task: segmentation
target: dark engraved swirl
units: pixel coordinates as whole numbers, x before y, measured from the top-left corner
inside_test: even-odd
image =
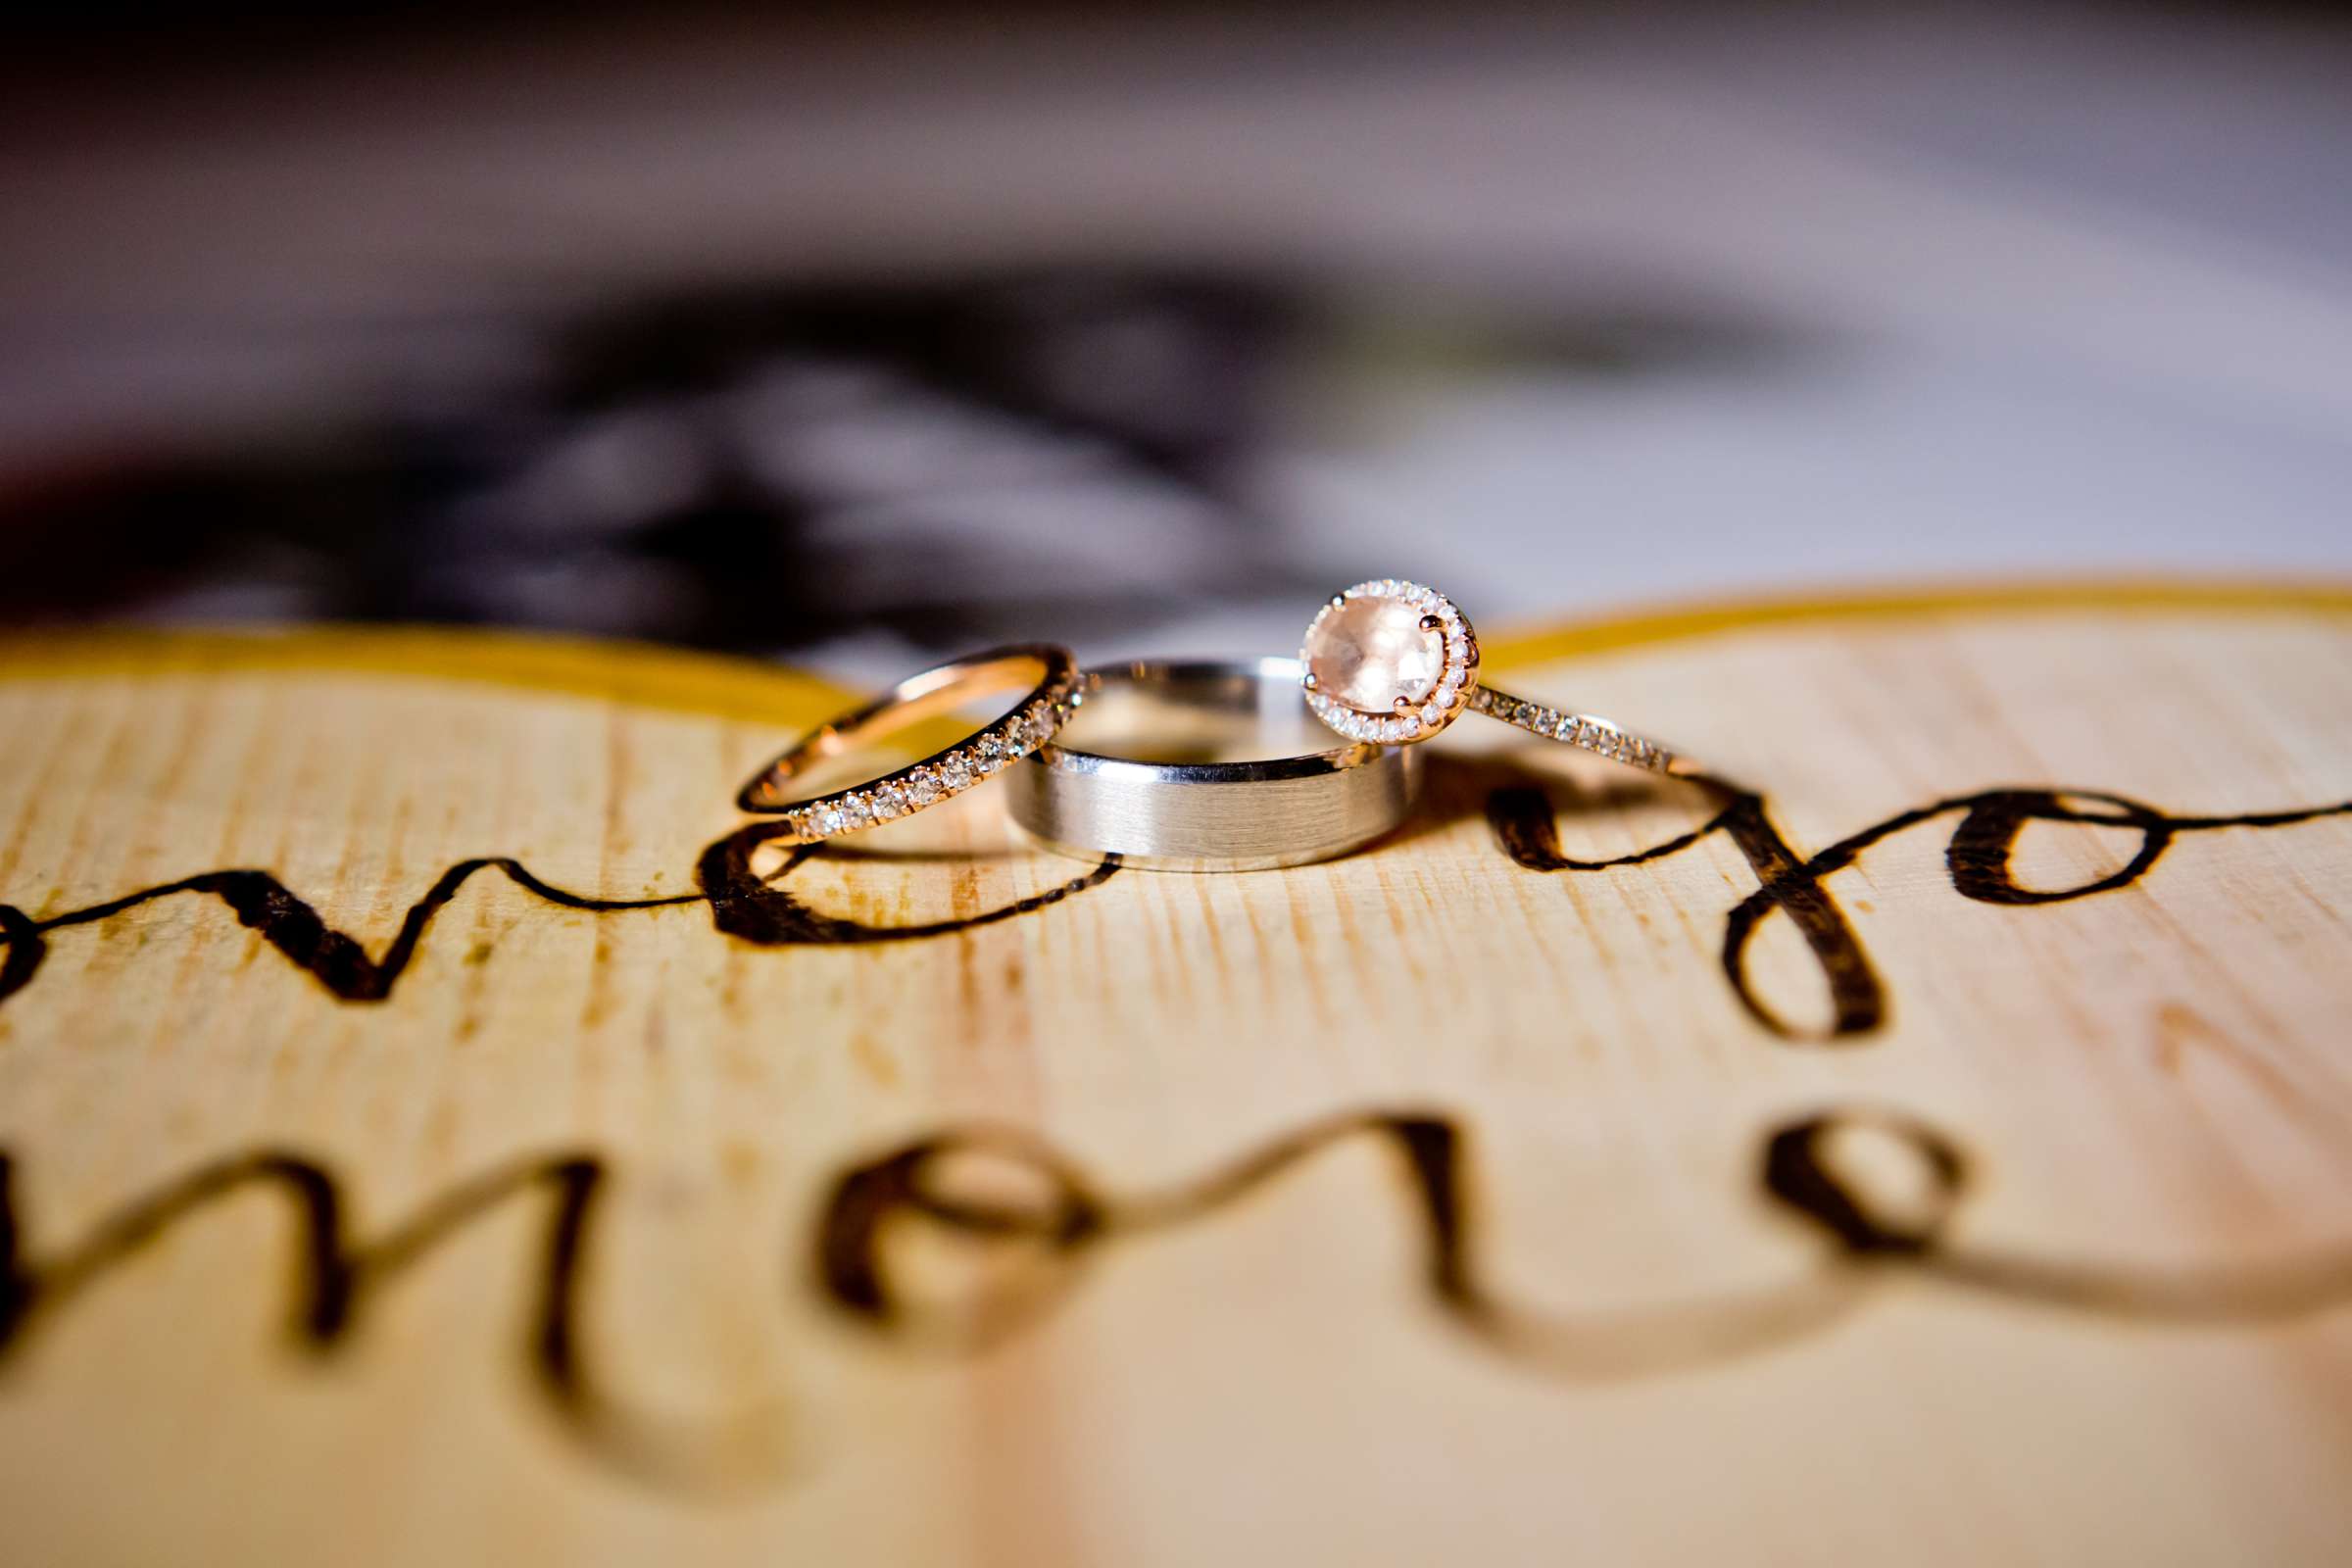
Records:
[[[848,1168],[829,1185],[808,1245],[812,1287],[844,1315],[896,1343],[968,1352],[1031,1328],[1096,1259],[1240,1204],[1323,1150],[1357,1142],[1389,1150],[1403,1174],[1404,1217],[1419,1238],[1419,1283],[1437,1312],[1494,1352],[1563,1379],[1619,1379],[1727,1360],[1818,1332],[1855,1308],[1889,1269],[2046,1307],[2173,1321],[2243,1321],[2334,1307],[2352,1296],[2352,1250],[2256,1269],[2155,1269],[2081,1262],[1949,1240],[1977,1163],[1953,1138],[1913,1115],[1850,1106],[1789,1121],[1766,1134],[1754,1172],[1758,1191],[1823,1245],[1789,1277],[1736,1293],[1604,1314],[1531,1308],[1495,1293],[1480,1268],[1468,1132],[1451,1116],[1419,1109],[1361,1111],[1300,1127],[1195,1179],[1160,1191],[1112,1194],[1042,1139],[1003,1128],[949,1127]],[[0,1153],[0,1357],[151,1243],[214,1205],[258,1189],[291,1201],[299,1218],[298,1289],[286,1332],[296,1345],[325,1354],[353,1341],[384,1287],[479,1215],[535,1193],[547,1203],[528,1330],[519,1349],[544,1404],[589,1454],[625,1473],[666,1485],[727,1484],[773,1475],[746,1459],[762,1421],[661,1419],[615,1396],[587,1348],[580,1309],[608,1167],[594,1152],[571,1150],[517,1161],[453,1186],[372,1240],[352,1237],[337,1177],[304,1154],[262,1149],[202,1165],[118,1206],[74,1241],[37,1252],[20,1229],[15,1166]],[[2237,815],[2178,815],[2106,792],[2018,787],[1946,798],[1890,816],[1809,856],[1786,842],[1760,795],[1718,784],[1723,805],[1699,827],[1635,854],[1589,861],[1562,855],[1548,800],[1535,788],[1494,791],[1486,812],[1508,858],[1533,873],[1592,873],[1662,860],[1721,834],[1743,855],[1758,884],[1726,912],[1721,967],[1743,1007],[1776,1038],[1851,1042],[1882,1027],[1889,1007],[1885,984],[1828,883],[1873,845],[1931,820],[1957,816],[1943,858],[1953,891],[1980,904],[2026,906],[2076,900],[2132,886],[2184,834],[2276,828],[2352,812],[2352,803]],[[441,872],[377,958],[265,870],[214,870],[41,919],[0,904],[0,1004],[32,983],[54,936],[180,894],[215,900],[342,1003],[376,1004],[392,994],[438,913],[478,871],[495,870],[543,904],[603,914],[704,903],[718,933],[761,947],[832,946],[922,940],[1034,913],[1101,886],[1119,869],[1115,857],[1048,891],[965,917],[903,926],[876,925],[815,911],[780,885],[821,849],[800,846],[764,876],[752,860],[783,825],[761,821],[721,837],[698,857],[695,893],[638,899],[593,898],[549,885],[510,857],[463,860]],[[1777,1015],[1753,990],[1746,963],[1756,930],[1775,911],[1788,915],[1828,979],[1834,1021],[1808,1036]],[[2120,867],[2071,888],[2025,887],[2012,868],[2020,834],[2037,820],[2132,831],[2138,845]],[[1929,1200],[1903,1212],[1882,1203],[1840,1168],[1833,1147],[1855,1133],[1892,1140],[1912,1160]],[[924,1227],[948,1233],[1001,1265],[944,1289],[914,1279],[903,1242]],[[968,1185],[959,1174],[973,1160],[995,1163],[999,1180]]]
[[[206,872],[38,920],[12,906],[0,905],[0,1005],[31,982],[46,956],[48,933],[102,921],[145,904],[184,894],[216,898],[290,962],[345,1003],[377,1003],[389,998],[435,916],[477,872],[494,869],[534,897],[561,907],[604,913],[708,903],[716,930],[760,946],[852,945],[926,938],[983,926],[1043,908],[1103,883],[1118,868],[1117,857],[1106,857],[1089,874],[977,914],[907,926],[874,925],[816,912],[776,885],[822,849],[801,846],[764,878],[753,874],[749,863],[760,846],[786,830],[778,823],[759,821],[709,845],[697,861],[697,893],[638,899],[609,899],[574,893],[547,883],[511,857],[466,859],[450,866],[410,909],[381,958],[372,958],[357,940],[326,925],[315,909],[266,870],[238,869]]]
[[[1882,1028],[1888,1013],[1887,994],[1857,933],[1827,884],[1830,877],[1853,864],[1864,851],[1898,833],[1943,816],[1960,814],[1944,857],[1951,885],[1962,897],[1984,904],[2027,906],[2067,902],[2127,887],[2148,873],[2180,834],[2289,826],[2352,812],[2352,802],[2276,811],[2221,815],[2178,815],[2101,791],[2012,788],[1952,797],[1896,813],[1805,858],[1791,848],[1772,821],[1764,797],[1716,782],[1727,803],[1703,825],[1642,851],[1605,859],[1576,859],[1561,854],[1550,802],[1539,788],[1498,789],[1488,798],[1488,816],[1505,852],[1519,866],[1538,872],[1589,872],[1650,862],[1682,853],[1720,833],[1740,849],[1759,885],[1728,912],[1721,954],[1723,971],[1740,1003],[1756,1021],[1782,1039],[1849,1044]],[[2137,851],[2118,869],[2073,888],[2028,889],[2013,876],[2012,859],[2021,829],[2034,820],[2128,828],[2141,835]],[[1806,1031],[1782,1018],[1755,990],[1746,967],[1750,944],[1765,918],[1778,910],[1791,919],[1828,981],[1833,1016],[1827,1031]]]
[[[1624,1380],[1738,1359],[1822,1331],[1863,1303],[1888,1268],[2042,1307],[2180,1323],[2259,1321],[2329,1309],[2352,1298],[2352,1247],[2264,1267],[2160,1268],[2085,1263],[1948,1240],[1976,1166],[1953,1138],[1919,1117],[1862,1105],[1806,1114],[1767,1133],[1752,1171],[1759,1192],[1824,1243],[1803,1266],[1764,1286],[1607,1313],[1527,1307],[1496,1293],[1482,1270],[1469,1132],[1454,1117],[1421,1109],[1368,1110],[1306,1124],[1190,1180],[1154,1192],[1109,1194],[1047,1142],[999,1127],[948,1127],[847,1168],[829,1185],[808,1241],[808,1283],[843,1314],[896,1343],[961,1355],[1035,1328],[1095,1256],[1211,1219],[1258,1195],[1317,1153],[1354,1142],[1387,1149],[1403,1180],[1391,1193],[1417,1241],[1419,1287],[1440,1315],[1486,1348],[1533,1371],[1575,1382]],[[545,1405],[587,1454],[619,1472],[657,1484],[727,1488],[775,1477],[749,1460],[744,1421],[661,1420],[618,1399],[585,1345],[583,1302],[608,1165],[584,1150],[516,1160],[446,1189],[370,1241],[352,1238],[340,1183],[324,1165],[290,1152],[262,1150],[199,1166],[117,1206],[72,1243],[35,1255],[19,1223],[14,1164],[0,1153],[0,1359],[163,1235],[251,1189],[280,1193],[297,1210],[296,1287],[283,1334],[296,1348],[327,1355],[355,1341],[384,1289],[479,1216],[537,1192],[547,1200],[527,1326],[516,1348]],[[1026,1264],[986,1272],[959,1293],[921,1292],[904,1277],[921,1226]],[[1890,1141],[1918,1169],[1927,1198],[1899,1214],[1835,1157],[1835,1141],[1858,1133]],[[979,1158],[1000,1168],[972,1182],[959,1163]],[[1027,1179],[1027,1196],[1007,1195],[1006,1170]]]

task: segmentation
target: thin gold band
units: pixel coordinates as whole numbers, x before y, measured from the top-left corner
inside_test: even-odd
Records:
[[[1615,721],[1519,698],[1483,685],[1472,694],[1469,709],[1546,738],[1584,749],[1613,761],[1676,777],[1703,776],[1697,763],[1656,741],[1628,730]]]
[[[740,791],[736,803],[745,811],[785,816],[791,831],[785,842],[809,842],[855,832],[927,808],[991,777],[1049,740],[1081,702],[1075,658],[1068,649],[1053,643],[1009,645],[937,666],[902,681],[878,698],[818,727],[760,769]],[[891,734],[1007,687],[1024,688],[1024,694],[1008,710],[953,747],[853,788],[804,797],[787,796],[782,786],[795,776]]]

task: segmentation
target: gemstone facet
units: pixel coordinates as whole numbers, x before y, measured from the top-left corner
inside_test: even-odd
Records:
[[[1305,640],[1306,664],[1319,690],[1361,711],[1390,712],[1400,699],[1416,708],[1429,699],[1445,672],[1446,647],[1441,632],[1421,626],[1424,611],[1401,599],[1365,597],[1348,600],[1320,618]]]
[[[1407,744],[1428,738],[1450,723],[1477,694],[1478,643],[1466,620],[1445,596],[1421,585],[1391,578],[1359,583],[1329,601],[1308,628],[1299,657],[1307,706],[1323,723],[1350,739],[1378,744]]]

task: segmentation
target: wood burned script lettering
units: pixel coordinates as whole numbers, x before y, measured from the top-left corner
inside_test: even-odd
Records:
[[[1387,1146],[1405,1172],[1401,1219],[1417,1236],[1420,1289],[1442,1318],[1484,1349],[1542,1374],[1573,1381],[1621,1380],[1731,1360],[1818,1333],[1852,1309],[1883,1271],[1901,1267],[1933,1282],[2047,1307],[2174,1322],[2258,1320],[2334,1306],[2352,1295],[2352,1248],[2259,1269],[2162,1269],[2087,1264],[1946,1242],[1946,1230],[1969,1186],[1971,1163],[1951,1136],[1919,1119],[1857,1107],[1793,1120],[1768,1134],[1753,1166],[1757,1191],[1825,1243],[1812,1265],[1780,1284],[1598,1320],[1521,1307],[1490,1288],[1479,1264],[1467,1128],[1453,1117],[1422,1111],[1366,1111],[1307,1125],[1169,1190],[1112,1196],[1044,1141],[1005,1128],[949,1128],[848,1169],[830,1187],[788,1278],[806,1282],[842,1312],[891,1341],[964,1354],[1032,1329],[1095,1254],[1214,1218],[1322,1151],[1357,1139]],[[351,1345],[386,1288],[479,1216],[533,1198],[543,1205],[531,1309],[515,1348],[541,1397],[586,1455],[641,1481],[705,1491],[765,1480],[731,1461],[724,1416],[704,1429],[637,1408],[616,1393],[582,1320],[608,1163],[585,1150],[513,1162],[447,1189],[372,1239],[351,1236],[341,1183],[324,1165],[286,1151],[258,1151],[204,1165],[120,1205],[74,1242],[35,1251],[17,1222],[15,1166],[0,1155],[0,1358],[163,1234],[253,1189],[274,1193],[296,1211],[296,1285],[284,1333],[299,1348],[329,1355]],[[895,1256],[908,1225],[934,1226],[996,1249],[1034,1249],[1044,1264],[975,1299],[920,1298],[900,1287]],[[1824,1153],[1833,1137],[1858,1130],[1891,1141],[1926,1176],[1928,1210],[1887,1218],[1868,1188]],[[956,1190],[953,1160],[977,1153],[1019,1166],[1041,1183],[1037,1205]]]
[[[2151,870],[2177,836],[2228,829],[2278,828],[2352,812],[2352,803],[2227,815],[2177,815],[2108,792],[2078,789],[2005,789],[1944,799],[1893,814],[1805,858],[1786,843],[1761,794],[1710,781],[1724,806],[1700,827],[1637,853],[1586,861],[1561,855],[1548,799],[1540,789],[1517,787],[1493,791],[1486,808],[1503,852],[1518,865],[1534,872],[1597,872],[1661,861],[1720,832],[1740,848],[1759,885],[1725,915],[1722,969],[1740,1003],[1756,1021],[1781,1040],[1851,1042],[1879,1031],[1886,1015],[1886,989],[1827,880],[1887,837],[1942,816],[1959,815],[1944,857],[1952,890],[1976,903],[2026,906],[2067,902],[2128,887]],[[379,1003],[391,994],[434,918],[474,873],[494,868],[535,898],[564,908],[608,914],[704,902],[718,932],[761,947],[843,946],[916,940],[964,931],[1045,909],[1106,883],[1119,866],[1107,856],[1089,874],[976,915],[910,925],[876,925],[820,913],[777,885],[823,848],[800,845],[764,879],[751,870],[754,853],[787,829],[761,821],[712,842],[697,858],[697,893],[637,900],[601,899],[555,888],[510,857],[467,859],[450,866],[411,908],[379,960],[265,870],[231,869],[207,872],[41,918],[0,903],[0,1006],[34,981],[54,932],[102,922],[156,900],[188,894],[216,898],[280,954],[345,1003]],[[2077,887],[2052,890],[2024,888],[2011,873],[2010,861],[2023,826],[2037,820],[2123,827],[2140,834],[2140,846],[2122,867]],[[1827,1032],[1805,1032],[1782,1018],[1750,985],[1745,956],[1762,920],[1778,910],[1794,922],[1829,984],[1835,1016]]]
[[[1417,1109],[1365,1110],[1303,1126],[1188,1182],[1157,1192],[1114,1194],[1043,1140],[1008,1128],[949,1126],[841,1171],[821,1197],[790,1276],[888,1343],[968,1352],[1030,1330],[1105,1255],[1209,1220],[1336,1144],[1370,1141],[1391,1151],[1405,1173],[1401,1216],[1417,1238],[1420,1286],[1439,1316],[1490,1352],[1561,1379],[1621,1379],[1726,1360],[1820,1332],[1849,1311],[1888,1269],[2041,1306],[2176,1321],[2256,1319],[2335,1305],[2352,1293],[2352,1250],[2253,1269],[2149,1269],[2079,1263],[1948,1240],[1975,1167],[1955,1136],[1915,1118],[1854,1105],[1786,1123],[1765,1134],[1751,1167],[1757,1192],[1821,1242],[1812,1264],[1777,1285],[1603,1320],[1523,1308],[1490,1286],[1480,1264],[1467,1126],[1453,1115]],[[485,1212],[536,1202],[540,1206],[533,1304],[516,1348],[541,1397],[586,1453],[621,1472],[676,1486],[736,1483],[720,1435],[632,1407],[605,1367],[625,1346],[593,1350],[583,1316],[611,1162],[593,1149],[568,1149],[492,1169],[427,1199],[406,1218],[370,1238],[351,1234],[341,1181],[325,1164],[294,1151],[260,1149],[210,1162],[120,1204],[74,1240],[37,1245],[19,1226],[16,1164],[0,1153],[0,1354],[12,1352],[142,1248],[218,1204],[264,1191],[291,1205],[299,1219],[296,1284],[286,1334],[303,1348],[329,1355],[352,1344],[385,1290]],[[1695,829],[1631,855],[1587,861],[1562,855],[1547,795],[1520,785],[1490,793],[1485,811],[1507,862],[1535,874],[1626,870],[1677,855],[1719,833],[1740,849],[1757,883],[1724,914],[1720,970],[1741,1004],[1775,1041],[1861,1043],[1884,1028],[1887,990],[1830,880],[1887,837],[1946,816],[1957,817],[1943,858],[1952,892],[1977,903],[2025,906],[2130,888],[2183,835],[2276,828],[2352,812],[2352,803],[2229,815],[2180,815],[2101,790],[2001,789],[1936,800],[1871,824],[1809,856],[1788,844],[1761,794],[1713,782],[1718,809]],[[36,981],[51,939],[183,894],[217,901],[342,1004],[368,1004],[390,997],[438,914],[475,873],[493,869],[547,906],[607,916],[701,902],[718,933],[760,949],[915,941],[1037,913],[1103,886],[1119,869],[1114,857],[1057,887],[970,916],[922,924],[877,925],[815,911],[780,885],[820,849],[801,846],[763,877],[751,864],[782,825],[755,822],[712,843],[698,857],[695,893],[645,899],[600,899],[555,887],[510,857],[462,860],[440,874],[376,957],[266,870],[214,870],[42,917],[0,904],[0,1004]],[[1789,917],[1828,981],[1835,1017],[1813,1035],[1784,1021],[1751,987],[1745,958],[1757,927],[1776,911]],[[2134,831],[2138,847],[2119,868],[2072,888],[2028,889],[2011,870],[2020,831],[2038,820]],[[925,1227],[1025,1256],[1026,1265],[946,1300],[907,1285],[898,1256],[905,1237]],[[1895,1220],[1824,1152],[1835,1137],[1861,1129],[1892,1142],[1923,1179],[1929,1205]],[[1022,1174],[1031,1197],[958,1191],[957,1162],[976,1156]]]

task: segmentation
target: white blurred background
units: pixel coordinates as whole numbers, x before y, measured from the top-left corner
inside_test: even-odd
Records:
[[[482,620],[661,638],[891,674],[918,652],[1014,635],[1062,636],[1094,655],[1288,649],[1320,594],[1365,575],[1420,575],[1493,629],[1694,597],[2061,574],[2352,577],[2352,28],[2328,11],[1958,4],[1894,8],[1631,7],[1555,14],[1348,8],[836,13],[787,25],[712,11],[369,18],[274,41],[247,22],[37,33],[0,72],[0,611],[12,620]]]

